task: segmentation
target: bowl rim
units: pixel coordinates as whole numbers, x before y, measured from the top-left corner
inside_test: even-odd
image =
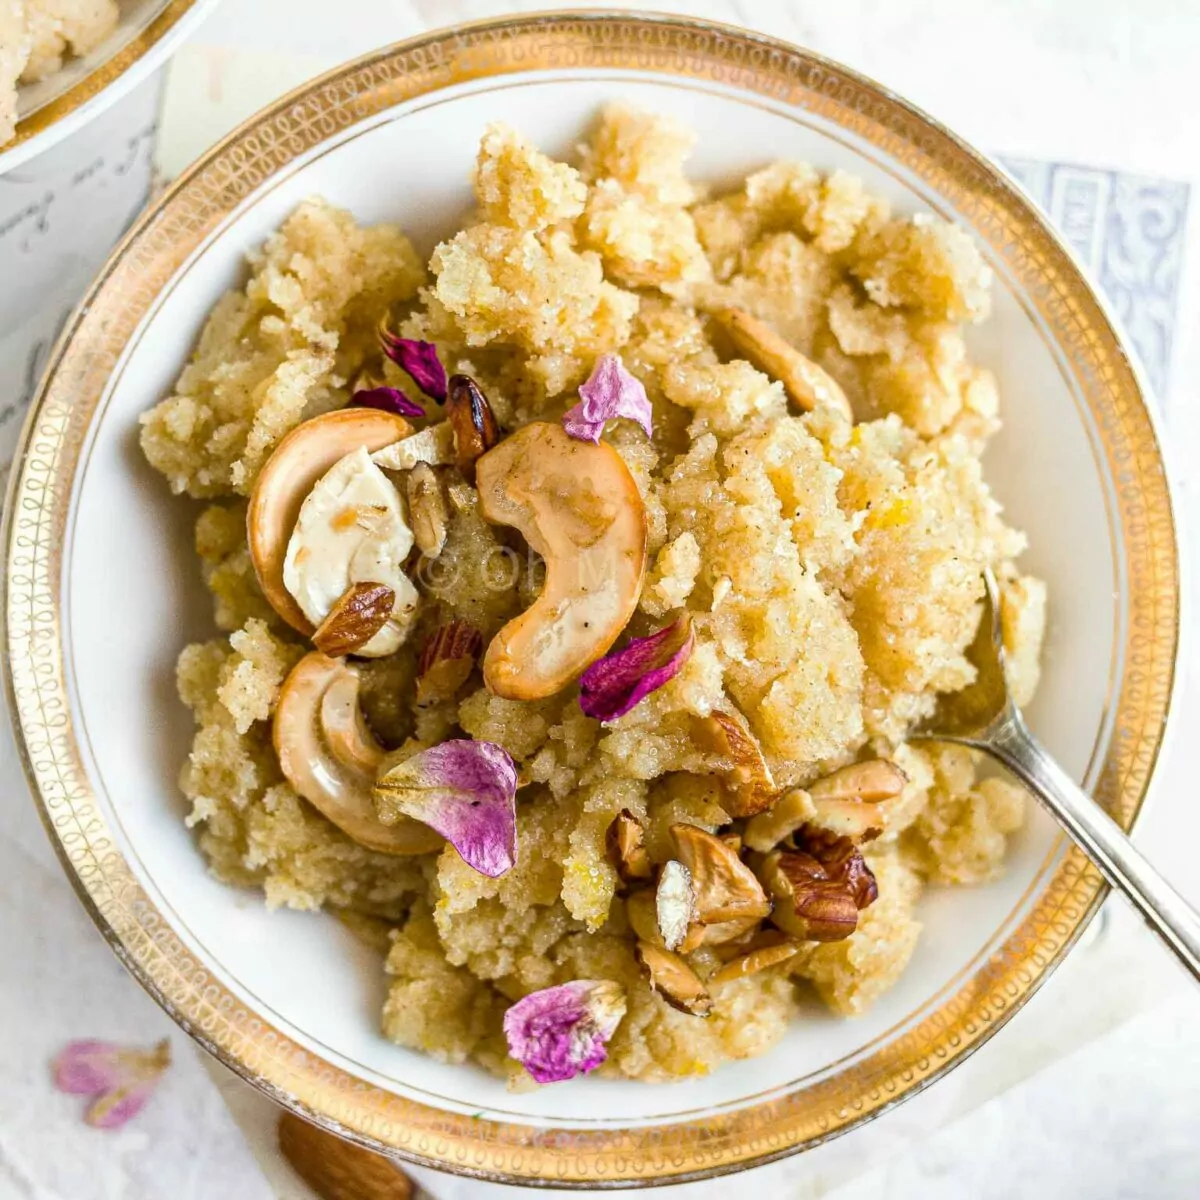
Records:
[[[151,72],[162,57],[171,53],[179,41],[215,7],[219,0],[166,0],[140,32],[63,92],[17,120],[15,135],[0,145],[0,174],[16,168],[46,150],[84,124]]]
[[[5,506],[4,681],[20,756],[50,838],[89,913],[126,967],[199,1044],[278,1102],[343,1137],[403,1160],[495,1182],[582,1188],[646,1186],[707,1178],[778,1159],[847,1132],[928,1086],[986,1041],[1028,999],[1079,937],[1109,890],[1079,850],[1068,849],[1030,912],[996,954],[917,1028],[837,1078],[706,1120],[597,1130],[549,1129],[513,1122],[461,1117],[366,1085],[273,1028],[207,975],[161,918],[106,834],[74,746],[60,643],[61,534],[68,513],[74,465],[109,372],[159,290],[196,246],[265,181],[328,137],[410,99],[471,79],[562,68],[565,60],[722,83],[821,115],[878,147],[950,198],[980,237],[1024,265],[1019,278],[1052,332],[1094,416],[1118,512],[1129,608],[1114,724],[1096,794],[1127,829],[1140,810],[1167,727],[1180,631],[1180,568],[1171,497],[1147,389],[1108,312],[1070,251],[1018,186],[987,158],[888,89],[822,56],[767,36],[698,18],[604,10],[572,10],[493,18],[424,33],[361,56],[301,86],[250,118],[200,158],[133,224],[60,336],[25,424]]]

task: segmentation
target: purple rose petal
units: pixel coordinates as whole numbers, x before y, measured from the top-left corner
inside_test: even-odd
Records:
[[[511,1006],[504,1015],[503,1026],[511,1056],[521,1062],[538,1083],[561,1082],[595,1069],[607,1059],[607,1044],[627,1011],[624,991],[618,984],[608,981],[577,980],[565,984],[533,992]]]
[[[390,331],[384,323],[379,326],[379,337],[384,353],[410,376],[422,392],[439,403],[444,403],[447,392],[447,377],[446,372],[438,357],[436,347],[432,342],[400,337]]]
[[[661,687],[677,675],[689,658],[694,647],[694,636],[689,615],[685,612],[675,621],[647,638],[635,638],[626,646],[593,663],[580,677],[580,707],[585,715],[606,722],[613,721],[627,713],[649,694]]]
[[[652,431],[652,409],[643,384],[627,370],[617,354],[605,354],[598,360],[589,379],[579,388],[580,402],[563,415],[562,424],[568,435],[579,440],[598,442],[608,420],[624,417],[636,421],[649,437]]]
[[[141,1111],[157,1087],[162,1075],[170,1064],[170,1046],[165,1039],[151,1051],[125,1048],[111,1043],[84,1039],[70,1042],[53,1062],[54,1085],[62,1092],[96,1097],[83,1118],[87,1123],[99,1128],[118,1128]]]
[[[458,739],[441,743],[417,754],[391,768],[376,781],[374,795],[377,813],[384,824],[394,824],[402,815],[421,821],[446,838],[467,864],[485,876],[498,877],[510,870],[517,860],[515,797],[518,777],[512,758],[498,745],[485,741]]]
[[[424,408],[407,397],[401,389],[385,386],[381,386],[355,392],[350,402],[350,407],[361,407],[374,409],[406,417],[422,417],[426,415]]]

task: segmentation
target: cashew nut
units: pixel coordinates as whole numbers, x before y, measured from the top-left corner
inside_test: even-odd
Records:
[[[367,727],[359,705],[360,676],[357,668],[314,651],[301,659],[284,682],[274,720],[273,741],[283,774],[295,791],[361,846],[378,852],[400,855],[425,853],[439,849],[444,840],[429,827],[410,818],[392,826],[379,822],[372,799],[372,787],[385,752]]]
[[[526,425],[482,456],[476,465],[480,512],[489,523],[516,527],[546,563],[546,577],[542,593],[526,611],[503,627],[488,646],[483,665],[484,681],[493,693],[509,699],[535,700],[557,693],[610,648],[632,616],[639,598],[646,560],[646,518],[639,490],[622,458],[612,446],[571,439],[558,424],[536,422]]]
[[[338,462],[361,446],[372,452],[407,436],[412,429],[403,418],[383,411],[364,408],[343,408],[303,422],[282,439],[259,473],[250,498],[247,517],[249,551],[261,587],[268,602],[289,625],[308,637],[315,628],[284,584],[283,573],[288,544],[304,502],[316,483]]]

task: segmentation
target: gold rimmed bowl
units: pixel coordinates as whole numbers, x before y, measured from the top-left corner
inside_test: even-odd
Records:
[[[122,0],[120,19],[114,31],[86,55],[67,59],[62,69],[38,83],[18,86],[17,128],[14,137],[0,144],[0,175],[23,164],[85,124],[149,76],[214,7],[219,0]]]
[[[185,638],[208,635],[207,602],[194,576],[189,513],[139,460],[135,418],[171,386],[216,298],[241,277],[243,257],[304,197],[319,192],[367,221],[396,219],[426,252],[470,206],[468,176],[482,126],[504,118],[551,152],[566,152],[601,104],[616,97],[681,116],[701,132],[693,172],[718,185],[780,156],[851,170],[903,211],[935,212],[969,227],[996,273],[994,318],[972,334],[972,353],[999,375],[1006,425],[989,454],[989,475],[1013,522],[1031,534],[1026,568],[1048,579],[1053,606],[1044,682],[1029,719],[1058,759],[1128,827],[1140,808],[1166,727],[1179,625],[1178,566],[1169,492],[1143,388],[1105,309],[1042,217],[994,165],[896,96],[844,68],[781,42],[692,20],[610,14],[546,14],[485,22],[387,47],[324,76],[254,117],[187,172],[121,243],[58,346],[31,418],[8,501],[6,614],[10,697],[33,791],[65,867],[99,927],[132,972],[198,1042],[268,1094],[339,1134],[415,1162],[495,1180],[564,1186],[644,1185],[700,1178],[780,1157],[845,1132],[933,1082],[1005,1023],[1073,944],[1106,894],[1100,877],[1039,812],[1015,841],[1004,879],[979,889],[930,890],[921,905],[925,933],[903,981],[865,1017],[847,1022],[812,1009],[773,1053],[680,1085],[656,1087],[591,1079],[517,1096],[473,1068],[441,1064],[385,1042],[376,1025],[383,984],[378,961],[330,917],[264,911],[258,900],[212,881],[183,823],[174,777],[188,745],[191,721],[172,696],[172,662]]]

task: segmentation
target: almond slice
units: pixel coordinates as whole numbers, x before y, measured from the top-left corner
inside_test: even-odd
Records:
[[[790,399],[803,411],[810,412],[822,407],[836,410],[848,420],[853,421],[852,408],[842,388],[827,372],[800,352],[767,324],[741,308],[729,307],[714,313],[715,318],[728,334],[737,349],[753,366],[782,383]]]
[[[664,944],[668,950],[676,950],[685,942],[695,914],[695,902],[693,894],[693,879],[691,871],[679,861],[669,860],[661,869],[655,894],[657,925]]]
[[[879,835],[885,826],[886,816],[882,803],[900,795],[907,782],[907,776],[895,763],[885,759],[875,759],[851,764],[811,784],[808,789],[815,810],[809,821],[814,825],[858,842],[868,841]]]
[[[764,945],[728,962],[710,977],[710,985],[717,986],[735,979],[747,977],[794,957],[802,947],[800,942],[785,939],[781,939],[769,945]]]
[[[636,949],[639,961],[648,974],[651,986],[671,1006],[690,1015],[707,1017],[711,1011],[713,1001],[703,983],[683,958],[676,954],[640,939]]]
[[[426,558],[437,558],[445,545],[450,515],[440,479],[428,463],[417,463],[405,480],[405,491],[409,509],[409,520],[417,547]]]
[[[778,791],[760,745],[740,715],[714,709],[710,716],[696,720],[696,740],[704,748],[728,761],[730,765],[721,772],[725,795],[724,809],[734,818],[751,817],[769,808]]]
[[[353,653],[372,639],[387,622],[391,615],[395,602],[395,593],[388,585],[370,582],[360,582],[351,585],[336,602],[325,619],[312,635],[313,646],[329,657],[334,658]]]
[[[678,859],[691,872],[696,919],[701,925],[712,926],[757,922],[769,914],[770,904],[757,877],[741,860],[737,852],[718,837],[694,825],[676,824],[669,829],[677,849]]]
[[[649,879],[652,873],[652,867],[644,845],[644,829],[641,823],[629,809],[623,809],[611,822],[606,832],[606,846],[609,857],[623,882]]]
[[[747,849],[764,853],[768,852],[808,822],[814,820],[817,810],[808,792],[797,788],[790,790],[780,797],[771,809],[757,815],[747,822],[743,832],[743,838]]]

